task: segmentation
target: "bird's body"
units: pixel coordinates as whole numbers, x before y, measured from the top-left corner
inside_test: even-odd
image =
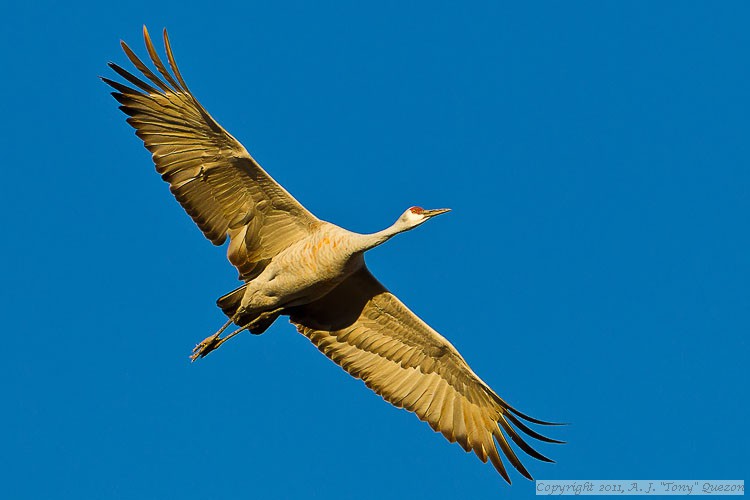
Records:
[[[309,304],[322,298],[348,278],[365,267],[364,252],[388,240],[392,236],[417,226],[431,217],[449,211],[445,209],[426,211],[418,207],[411,207],[390,227],[377,233],[361,234],[349,231],[329,222],[317,221],[309,226],[307,235],[294,242],[271,258],[260,273],[235,292],[233,304],[223,308],[233,322],[256,333],[261,333],[271,324],[264,320],[277,317],[283,311],[288,311],[294,307]],[[205,340],[209,347],[218,339],[212,336]],[[261,320],[263,327],[258,327],[255,322]],[[201,357],[213,349],[200,353]]]
[[[230,320],[217,332],[196,346],[192,358],[201,358],[244,329],[257,334],[264,332],[279,316],[284,315],[324,354],[395,406],[411,411],[452,442],[459,442],[466,451],[473,450],[482,461],[490,460],[506,481],[511,482],[499,454],[500,450],[525,477],[532,478],[508,443],[508,438],[527,454],[543,461],[550,461],[527,444],[517,430],[540,441],[557,442],[532,430],[523,421],[545,425],[553,424],[529,417],[509,405],[473,372],[456,348],[412,312],[374,278],[365,265],[364,253],[398,234],[413,229],[448,209],[425,210],[419,207],[408,208],[390,227],[372,234],[357,234],[316,218],[279,185],[256,163],[243,146],[214,120],[189,91],[175,63],[165,30],[164,38],[171,75],[158,56],[144,26],[144,35],[149,55],[161,78],[145,65],[123,42],[123,49],[147,82],[110,62],[110,66],[136,89],[105,78],[129,121],[152,154],[157,169],[177,199],[210,241],[219,246],[229,238],[228,259],[238,270],[244,285],[220,298],[217,303]],[[231,322],[239,325],[239,331],[220,337]]]
[[[312,230],[310,235],[294,243],[274,257],[261,273],[247,284],[241,302],[240,309],[260,312],[281,307],[290,307],[306,304],[321,298],[364,265],[362,244],[364,240],[361,236],[329,223],[321,222]]]

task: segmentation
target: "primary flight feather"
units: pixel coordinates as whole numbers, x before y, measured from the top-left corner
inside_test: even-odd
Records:
[[[509,405],[473,372],[457,350],[379,283],[365,266],[363,254],[397,234],[414,228],[449,209],[426,210],[419,207],[408,208],[391,227],[372,234],[357,234],[316,218],[266,173],[234,137],[217,123],[190,92],[175,62],[165,29],[164,40],[169,70],[160,58],[144,26],[145,47],[158,74],[145,65],[123,41],[121,47],[145,80],[110,62],[110,67],[132,86],[105,78],[127,119],[151,154],[157,170],[181,205],[211,242],[221,246],[229,237],[228,260],[238,269],[243,285],[216,301],[229,319],[221,329],[197,345],[191,357],[195,360],[208,354],[244,329],[258,335],[283,314],[324,354],[393,405],[407,409],[467,451],[473,451],[484,463],[489,459],[507,482],[511,482],[499,452],[525,477],[531,478],[509,441],[529,455],[543,461],[551,461],[531,447],[520,433],[545,442],[560,443],[533,430],[526,423],[554,425],[525,415]],[[240,328],[221,337],[232,322]]]

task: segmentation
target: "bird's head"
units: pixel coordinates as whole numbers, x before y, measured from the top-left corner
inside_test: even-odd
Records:
[[[446,208],[438,209],[424,209],[418,206],[414,206],[407,209],[400,217],[397,222],[404,230],[408,230],[418,226],[430,219],[438,215],[449,212],[451,210]]]

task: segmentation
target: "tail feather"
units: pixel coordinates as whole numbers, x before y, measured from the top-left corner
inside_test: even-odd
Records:
[[[245,284],[217,299],[217,306],[230,318],[236,313],[239,307],[247,285]]]

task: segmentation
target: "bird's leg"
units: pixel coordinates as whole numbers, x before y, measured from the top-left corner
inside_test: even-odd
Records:
[[[193,362],[200,357],[203,357],[218,347],[221,343],[219,338],[222,333],[231,325],[234,320],[234,315],[216,332],[199,343],[194,348],[190,357]]]
[[[221,345],[228,340],[238,334],[248,329],[252,324],[248,324],[234,331],[223,338],[218,339],[214,345],[211,350],[217,349]],[[208,354],[209,351],[199,357],[203,357]]]
[[[255,335],[260,335],[277,319],[280,314],[284,311],[285,307],[279,307],[273,310],[266,311],[260,314],[247,325],[248,331]]]
[[[192,361],[204,357],[217,348],[225,342],[243,331],[251,329],[264,320],[279,313],[284,308],[282,307],[262,313],[252,321],[222,338],[218,337],[237,319],[233,316],[214,334],[208,337],[198,344],[194,348],[190,357]]]

